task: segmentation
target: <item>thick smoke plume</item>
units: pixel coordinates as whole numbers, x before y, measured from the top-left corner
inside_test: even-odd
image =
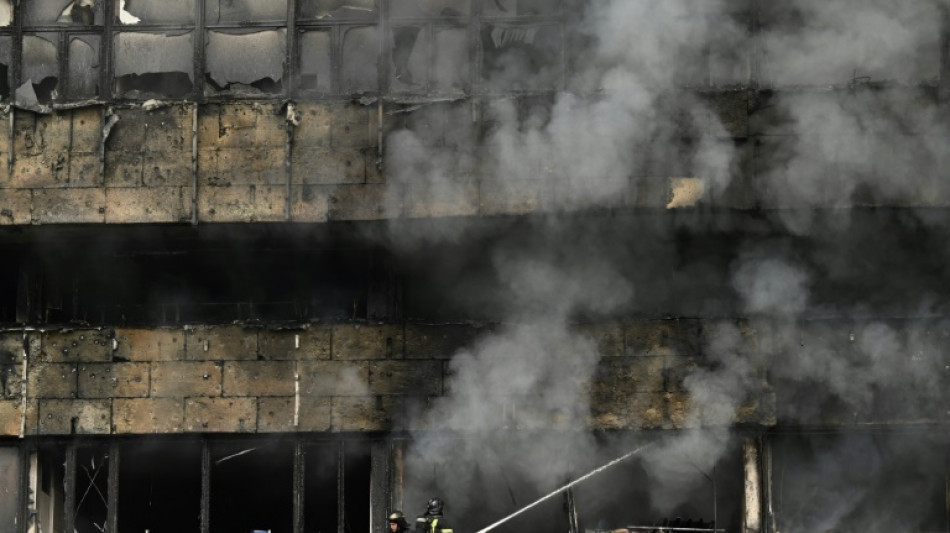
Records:
[[[754,194],[753,206],[776,210],[784,232],[806,242],[821,242],[824,228],[813,213],[827,207],[914,206],[945,203],[947,190],[937,171],[948,157],[947,126],[937,100],[947,0],[869,1],[706,2],[633,0],[587,2],[569,12],[568,68],[558,92],[532,98],[492,98],[444,121],[454,143],[431,142],[430,132],[410,121],[387,137],[390,215],[413,215],[414,197],[453,212],[479,182],[538,192],[519,209],[551,213],[550,235],[573,223],[564,212],[625,206],[659,179],[690,176],[702,179],[706,192],[741,187]],[[600,357],[595,343],[572,326],[577,315],[621,313],[650,288],[629,281],[658,268],[645,256],[642,262],[618,262],[611,240],[593,234],[583,256],[567,255],[550,237],[517,251],[502,246],[492,252],[493,271],[507,291],[506,309],[493,331],[453,357],[448,394],[417,410],[407,427],[456,431],[458,439],[417,431],[407,461],[407,507],[438,491],[475,529],[631,445],[635,437],[601,438],[583,432],[590,412],[587,389]],[[757,238],[740,249],[721,282],[730,286],[745,327],[727,320],[704,335],[704,362],[682,381],[692,400],[687,425],[705,428],[667,435],[633,470],[649,483],[638,496],[655,518],[683,509],[735,455],[737,438],[730,427],[751,399],[778,395],[778,419],[795,425],[933,419],[942,398],[940,348],[949,326],[939,321],[912,327],[885,320],[852,320],[867,313],[859,301],[828,308],[815,290],[829,276],[857,275],[834,258],[795,253],[782,239]],[[882,506],[880,483],[843,481],[847,494],[821,508],[821,519],[795,518],[792,526],[830,530],[877,508],[903,516],[895,506]],[[749,90],[749,142],[736,142],[707,99],[682,87]],[[865,438],[843,438],[825,451],[804,453],[814,442],[797,443],[783,452],[790,466],[817,459],[816,477],[845,475],[822,464],[868,447]],[[552,74],[514,61],[494,61],[485,73],[487,87],[543,86]],[[885,438],[873,448],[882,459],[923,471],[926,443],[897,447]],[[413,246],[415,239],[463,239],[442,227],[437,234],[399,236],[398,246]],[[703,264],[678,265],[672,260],[663,267],[688,268],[700,279],[716,279],[720,272]],[[803,497],[806,480],[790,480],[788,499]],[[602,485],[606,498],[630,481],[611,478]],[[534,32],[508,35],[507,39],[532,41]],[[484,129],[473,133],[473,115],[483,121]],[[658,257],[676,256],[674,241]],[[885,474],[883,462],[868,471]],[[716,208],[715,194],[704,199]]]

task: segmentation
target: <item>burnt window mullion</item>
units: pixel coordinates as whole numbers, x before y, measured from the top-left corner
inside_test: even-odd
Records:
[[[113,32],[115,12],[115,3],[110,1],[106,1],[104,7],[104,22],[100,40],[100,54],[99,99],[111,102],[113,98],[112,64]]]
[[[193,73],[194,84],[193,85],[193,97],[196,102],[204,102],[204,74],[206,71],[206,64],[205,49],[207,45],[207,30],[205,27],[205,0],[195,0],[195,27]]]
[[[78,447],[76,441],[71,441],[67,444],[65,453],[64,506],[64,531],[69,532],[75,531],[76,505],[77,504],[75,495],[77,483],[77,451]]]
[[[284,87],[282,93],[285,97],[293,97],[295,93],[296,83],[296,73],[298,61],[298,38],[296,26],[296,0],[287,0],[287,15],[285,41]]]
[[[107,513],[107,517],[104,529],[104,533],[118,533],[118,501],[120,458],[119,443],[114,441],[109,444],[109,460],[110,466],[108,474]]]
[[[345,480],[344,476],[345,470],[345,441],[341,440],[338,444],[337,453],[337,533],[345,533],[345,501],[344,497],[345,491]]]
[[[58,83],[52,101],[58,103],[68,99],[73,95],[67,94],[69,86],[69,40],[72,36],[68,31],[60,30],[56,32],[58,38],[57,55],[58,77]]]
[[[293,506],[293,526],[292,533],[304,533],[305,529],[305,480],[306,458],[303,445],[300,438],[296,438],[294,444],[294,480],[293,495],[294,499]]]
[[[210,508],[211,496],[210,492],[211,486],[210,473],[211,475],[211,455],[210,444],[207,439],[202,439],[201,444],[201,486],[200,509],[200,533],[210,533]]]

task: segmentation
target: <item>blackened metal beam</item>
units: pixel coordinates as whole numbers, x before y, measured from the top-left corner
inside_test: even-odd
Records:
[[[384,533],[387,528],[387,519],[388,513],[391,508],[391,490],[389,482],[391,469],[389,443],[385,441],[376,441],[371,444],[370,471],[370,492],[369,496],[370,502],[370,532],[375,533]]]
[[[305,461],[305,457],[300,439],[295,439],[294,452],[293,477],[293,533],[304,533],[304,506],[305,488],[304,483]]]
[[[118,526],[118,506],[119,484],[120,458],[119,442],[112,442],[109,446],[108,474],[107,487],[107,515],[104,533],[116,533],[119,531]]]
[[[210,529],[210,489],[211,459],[210,446],[207,440],[203,439],[202,444],[201,469],[201,491],[200,514],[200,533],[209,533]]]
[[[76,476],[78,468],[77,459],[77,444],[74,440],[67,444],[65,455],[65,471],[64,490],[65,494],[64,501],[64,533],[71,533],[75,531],[75,519],[77,510],[76,493]]]
[[[345,488],[345,481],[344,477],[345,467],[345,441],[341,440],[338,445],[337,464],[337,533],[345,533],[345,502],[344,498]]]

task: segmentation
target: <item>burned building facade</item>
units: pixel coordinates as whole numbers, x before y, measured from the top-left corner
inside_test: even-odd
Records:
[[[384,532],[390,509],[413,515],[438,494],[458,532],[481,530],[615,458],[637,453],[491,531],[591,531],[629,527],[761,533],[846,530],[943,531],[950,523],[947,417],[950,165],[950,36],[947,0],[662,1],[630,0],[0,0],[0,515],[0,533]]]

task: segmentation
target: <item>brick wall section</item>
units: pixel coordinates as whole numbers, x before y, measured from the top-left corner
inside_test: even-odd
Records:
[[[389,105],[380,123],[379,107],[349,102],[300,102],[295,107],[300,124],[289,124],[285,105],[275,102],[238,102],[222,104],[177,104],[150,110],[139,107],[92,107],[41,115],[16,109],[0,114],[0,225],[79,223],[140,224],[144,223],[292,221],[306,223],[412,217],[515,215],[568,208],[580,184],[556,179],[552,168],[529,168],[520,176],[502,176],[481,167],[476,145],[492,127],[471,101],[434,103],[410,109]],[[758,190],[762,175],[779,176],[781,169],[769,167],[797,142],[768,94],[745,89],[699,95],[718,120],[693,119],[681,134],[685,138],[707,128],[735,140],[736,163],[728,186],[719,190],[710,183],[701,186],[703,205],[742,209],[795,207]],[[696,175],[681,156],[662,161],[643,152],[643,168],[632,168],[629,190],[608,200],[613,208],[665,208],[682,178]],[[935,98],[908,96],[907,135],[931,135],[942,114]],[[381,152],[399,160],[400,144],[379,146],[404,128],[413,130],[416,143],[427,150],[425,161],[401,161],[402,172],[381,168]],[[899,205],[950,206],[950,189],[942,186],[935,169],[932,187],[921,187],[919,198],[907,197]],[[658,105],[658,112],[678,117],[677,98],[671,97]],[[803,99],[843,99],[855,96],[832,91],[799,96]],[[526,97],[519,105],[550,105],[551,97]],[[425,172],[437,163],[439,186],[431,186]],[[841,199],[829,189],[827,205],[836,205]],[[634,151],[649,151],[651,147],[630,147]],[[106,137],[102,126],[113,124]]]
[[[0,401],[0,435],[16,435],[25,421],[26,434],[131,434],[205,432],[251,433],[294,432],[384,431],[406,426],[405,413],[446,393],[452,356],[498,326],[343,323],[303,325],[278,329],[235,325],[188,327],[181,329],[108,329],[37,331],[0,333],[0,359],[7,361],[5,391]],[[585,389],[592,402],[590,429],[675,428],[705,423],[701,409],[694,409],[682,382],[689,371],[706,364],[702,346],[716,335],[715,323],[692,320],[656,320],[576,325],[576,330],[598,343],[602,356],[594,377]],[[763,377],[762,391],[743,406],[739,422],[774,425],[774,397]],[[739,322],[744,349],[753,354],[760,350],[760,333]],[[22,396],[23,346],[28,347],[26,403]],[[516,406],[513,412],[530,415]]]

